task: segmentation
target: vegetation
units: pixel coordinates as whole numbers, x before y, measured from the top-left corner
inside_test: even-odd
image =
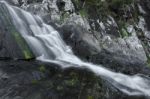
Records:
[[[46,72],[46,69],[44,65],[43,65],[39,67],[40,72]]]
[[[88,16],[86,9],[81,9],[79,12],[80,14],[83,18]]]
[[[68,12],[64,12],[61,14],[60,21],[61,22],[63,23],[65,19],[69,17],[70,16]]]
[[[122,38],[127,37],[128,37],[128,33],[126,29],[122,28],[121,30],[121,34]]]
[[[94,99],[93,96],[88,96],[88,99]]]
[[[18,44],[23,52],[25,59],[31,59],[33,56],[32,52],[30,50],[25,41],[22,37],[18,32],[14,32],[13,35]]]

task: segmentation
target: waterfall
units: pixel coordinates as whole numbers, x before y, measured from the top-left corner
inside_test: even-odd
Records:
[[[62,39],[58,32],[52,26],[48,25],[45,23],[43,21],[39,16],[30,14],[30,13],[20,9],[14,6],[12,6],[3,1],[0,1],[0,3],[3,3],[7,8],[12,18],[12,20],[17,29],[28,44],[37,58],[37,60],[59,64],[62,68],[66,68],[71,66],[77,68],[86,68],[90,70],[97,75],[100,76],[109,82],[121,91],[129,95],[141,95],[150,96],[150,79],[147,77],[136,75],[131,76],[122,74],[123,73],[116,73],[105,68],[100,65],[96,65],[91,63],[85,62],[84,62],[74,55],[70,47],[66,45],[66,44]]]

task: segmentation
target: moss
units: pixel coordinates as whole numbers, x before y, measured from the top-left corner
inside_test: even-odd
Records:
[[[60,22],[62,22],[63,23],[65,19],[69,17],[71,15],[67,12],[66,12],[62,13],[62,14],[60,18]]]
[[[13,32],[15,33],[12,33],[15,39],[22,50],[24,55],[25,59],[31,59],[33,56],[32,52],[30,50],[25,41],[18,32]]]
[[[39,67],[40,72],[46,72],[46,70],[45,65],[44,67],[43,65]]]
[[[148,65],[150,68],[150,63]]]
[[[37,80],[32,80],[31,83],[35,85],[39,83],[39,81]]]
[[[21,49],[22,53],[23,54],[25,59],[30,59],[34,57],[33,53],[32,52],[24,39],[21,35],[17,30],[12,21],[10,16],[11,16],[9,13],[9,12],[5,6],[3,5],[2,4],[2,8],[6,10],[2,10],[0,9],[1,14],[3,15],[2,18],[4,21],[5,19],[4,24],[6,27],[7,25],[8,30],[14,38],[20,49]]]
[[[59,91],[63,90],[63,86],[57,86],[56,90],[57,88],[57,91]]]
[[[32,57],[30,53],[28,51],[24,50],[23,52],[25,57],[25,59],[31,59]]]
[[[148,57],[147,63],[150,68],[150,57]]]
[[[127,37],[129,36],[127,30],[123,28],[121,30],[121,34],[122,38]]]
[[[66,80],[65,83],[66,85],[71,86],[75,86],[77,83],[77,79],[73,79],[69,80]]]
[[[85,9],[81,9],[79,12],[82,17],[84,18],[88,16],[87,11]]]
[[[94,99],[93,96],[88,96],[87,99]]]
[[[5,19],[4,24],[6,27],[7,25],[8,30],[14,38],[16,42],[21,50],[25,58],[25,59],[29,59],[33,58],[34,55],[33,54],[28,46],[26,42],[19,32],[17,30],[12,21],[10,16],[11,16],[9,13],[9,12],[5,6],[3,5],[2,4],[2,8],[6,10],[2,10],[0,9],[1,14],[3,15],[2,18],[4,21]]]

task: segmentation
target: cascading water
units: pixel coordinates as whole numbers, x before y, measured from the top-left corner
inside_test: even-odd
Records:
[[[38,16],[37,15],[33,15],[27,12],[16,7],[10,5],[3,1],[0,2],[1,3],[3,3],[7,8],[12,18],[13,22],[17,29],[21,34],[24,38],[34,53],[37,57],[37,59],[42,61],[51,62],[58,64],[64,68],[70,67],[70,66],[78,68],[82,68],[83,67],[88,69],[95,73],[95,74],[104,78],[105,79],[121,91],[129,95],[144,95],[149,97],[150,95],[150,79],[147,77],[143,77],[138,75],[130,76],[119,73],[116,73],[106,69],[99,65],[96,65],[94,64],[81,61],[79,58],[74,55],[70,47],[66,45],[64,41],[61,38],[61,37],[57,31],[51,26],[44,23],[42,19]]]

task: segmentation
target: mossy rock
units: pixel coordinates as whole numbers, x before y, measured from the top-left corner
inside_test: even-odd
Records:
[[[7,33],[4,35],[6,35],[4,40],[4,42],[6,42],[7,45],[8,44],[6,47],[9,53],[13,55],[11,56],[18,59],[28,59],[26,60],[33,59],[35,57],[32,52],[27,43],[25,40],[18,31],[14,24],[11,16],[5,4],[1,3],[0,4],[0,23],[1,21],[0,26],[0,28],[2,28],[1,32]],[[16,55],[16,54],[21,54],[17,56]],[[10,39],[9,40],[9,42],[7,39],[6,38]],[[16,49],[17,50],[12,50],[12,49]],[[2,25],[1,25],[2,23],[4,24]],[[11,46],[12,48],[9,47]],[[5,41],[5,40],[6,40],[8,41]]]

